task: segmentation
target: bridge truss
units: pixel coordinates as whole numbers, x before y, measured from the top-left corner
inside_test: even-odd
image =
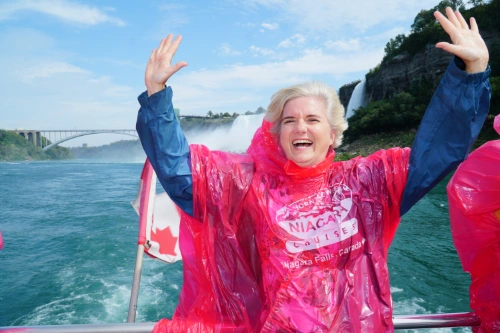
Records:
[[[54,146],[66,141],[79,137],[89,135],[108,133],[132,136],[132,137],[139,138],[135,129],[100,129],[98,130],[15,130],[13,131],[31,142],[36,146],[41,147],[45,151],[46,151]]]

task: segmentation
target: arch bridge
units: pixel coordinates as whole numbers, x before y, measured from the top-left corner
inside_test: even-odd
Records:
[[[110,129],[88,130],[16,130],[11,131],[25,138],[36,146],[41,148],[46,151],[54,146],[66,141],[79,137],[89,135],[108,133],[132,136],[132,137],[139,138],[135,129]]]

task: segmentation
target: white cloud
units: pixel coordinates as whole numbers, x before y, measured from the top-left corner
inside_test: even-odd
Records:
[[[304,43],[305,42],[305,38],[303,35],[299,34],[296,34],[286,39],[279,43],[278,48],[289,48],[291,47],[300,45]]]
[[[236,22],[235,25],[239,27],[248,28],[254,28],[258,25],[257,24],[250,22],[244,23]]]
[[[88,25],[96,25],[102,23],[110,23],[119,26],[124,26],[125,22],[117,18],[109,16],[103,11],[97,8],[73,2],[62,0],[19,0],[6,2],[0,5],[0,21],[11,18],[18,13],[24,11],[33,11],[56,17],[67,22]]]
[[[301,0],[291,0],[287,1],[273,0],[248,0],[243,7],[264,7],[273,9],[281,13],[284,18],[294,23],[300,28],[315,31],[327,31],[334,32],[345,31],[351,29],[358,31],[364,31],[369,28],[379,24],[384,24],[389,21],[405,21],[412,20],[421,9],[428,9],[436,6],[436,0],[408,0],[404,1],[396,0],[362,0],[342,2],[342,5],[335,1],[327,0],[316,0],[313,3]]]
[[[100,75],[76,62],[66,51],[58,49],[53,39],[41,33],[26,29],[21,31],[12,30],[0,33],[0,88],[3,92],[1,112],[10,112],[8,117],[0,116],[3,127],[7,129],[18,128],[62,129],[103,128],[134,128],[137,108],[135,97],[140,91],[124,84],[117,84],[113,78]],[[6,44],[6,41],[22,41],[23,42]],[[26,47],[26,45],[36,45],[36,47]]]
[[[241,52],[236,50],[233,50],[227,43],[223,43],[217,50],[216,52],[219,54],[224,55],[233,56],[237,55],[241,55]]]
[[[261,25],[264,29],[265,28],[269,30],[275,30],[279,28],[279,24],[275,23],[264,23]]]
[[[354,53],[348,57],[329,54],[324,52],[320,49],[311,49],[305,51],[301,56],[291,60],[268,62],[252,65],[233,65],[218,69],[210,69],[200,72],[180,73],[172,85],[175,89],[175,104],[188,114],[205,114],[210,109],[220,112],[225,108],[232,112],[244,112],[245,103],[255,105],[264,105],[264,101],[268,101],[271,93],[285,86],[321,77],[333,79],[352,73],[362,72],[374,67],[379,62],[383,55],[383,50],[365,50],[361,52]],[[254,47],[255,52],[260,48]]]
[[[77,66],[68,63],[57,61],[49,61],[35,64],[29,68],[19,71],[18,74],[19,80],[27,83],[31,83],[34,79],[43,78],[47,78],[53,76],[57,74],[78,73],[87,73],[87,71]]]
[[[258,47],[252,45],[249,49],[254,55],[255,56],[261,55],[264,56],[275,56],[276,54],[276,52],[272,50],[266,48],[262,48]]]
[[[355,39],[333,41],[329,40],[324,43],[325,47],[329,49],[331,49],[343,51],[355,51],[360,49],[360,42],[358,38]]]
[[[285,0],[250,0],[250,1],[243,2],[248,5],[259,5],[268,7],[278,5],[282,5],[286,4]]]
[[[171,31],[171,29],[177,28],[185,25],[189,23],[191,18],[186,14],[188,10],[186,5],[180,4],[167,3],[161,4],[158,8],[161,15],[160,23],[161,27],[160,30],[165,31]]]

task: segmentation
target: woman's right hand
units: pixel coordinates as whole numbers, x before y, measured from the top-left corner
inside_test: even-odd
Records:
[[[179,62],[174,65],[170,65],[173,58],[182,39],[182,36],[178,35],[172,43],[173,35],[169,34],[167,38],[163,38],[158,48],[153,50],[147,65],[145,73],[145,83],[149,96],[163,89],[168,79],[175,73],[182,68],[188,65],[187,62],[183,61]]]
[[[446,9],[447,18],[438,11],[434,13],[435,18],[437,19],[443,28],[449,35],[452,41],[452,44],[445,42],[436,43],[436,46],[461,58],[466,65],[465,69],[467,73],[473,73],[482,72],[487,69],[489,59],[489,55],[487,47],[479,32],[477,24],[474,18],[470,18],[470,28],[465,20],[458,11],[454,12],[449,6]]]

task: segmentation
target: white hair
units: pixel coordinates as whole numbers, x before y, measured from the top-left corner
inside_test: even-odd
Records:
[[[340,146],[343,138],[343,132],[348,128],[348,124],[344,116],[345,114],[344,108],[341,103],[335,90],[323,83],[319,82],[307,82],[300,84],[282,89],[272,95],[271,100],[264,118],[272,124],[271,132],[275,134],[279,134],[282,115],[285,104],[292,99],[299,97],[318,97],[325,101],[325,114],[331,129],[334,133],[334,139],[333,148]]]

